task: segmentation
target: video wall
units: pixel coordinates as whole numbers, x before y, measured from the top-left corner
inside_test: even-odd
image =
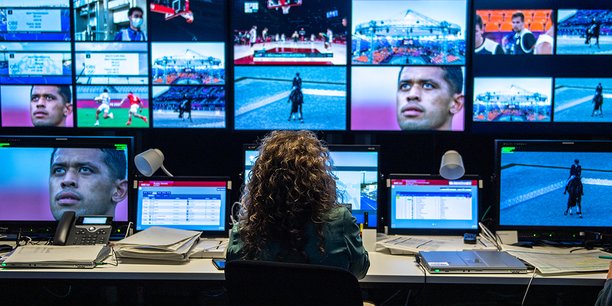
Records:
[[[569,126],[596,131],[612,122],[603,109],[611,95],[612,76],[606,69],[612,61],[612,3],[599,1],[551,0],[532,1],[440,0],[397,1],[393,0],[231,0],[135,0],[123,2],[100,0],[5,0],[0,5],[0,127],[137,128],[205,128],[247,130],[300,129],[343,131],[525,131],[535,126],[559,132]]]

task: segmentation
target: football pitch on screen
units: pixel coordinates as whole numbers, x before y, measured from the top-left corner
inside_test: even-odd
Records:
[[[148,121],[145,123],[142,119],[132,116],[132,121],[130,125],[126,125],[128,118],[128,108],[111,108],[110,112],[113,112],[113,119],[110,118],[104,119],[102,111],[99,115],[99,125],[95,126],[96,119],[95,118],[96,108],[79,108],[77,118],[77,127],[116,128],[122,128],[126,127],[133,128],[143,128],[149,127],[150,122],[149,120],[149,108],[142,108],[142,112],[138,112],[138,114],[146,117]]]

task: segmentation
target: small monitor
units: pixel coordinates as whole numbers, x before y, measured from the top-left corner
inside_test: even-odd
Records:
[[[440,177],[424,174],[420,175],[404,174],[391,174],[388,182],[390,207],[389,212],[389,233],[396,234],[456,234],[468,232],[477,232],[478,226],[479,182],[478,178],[467,176],[457,180],[447,180]]]
[[[499,216],[499,228],[532,231],[572,232],[577,233],[581,231],[590,230],[609,232],[612,228],[612,205],[608,197],[612,190],[612,141],[536,140],[496,140],[496,163],[497,205]]]
[[[108,136],[101,137],[53,136],[0,136],[0,224],[9,227],[9,233],[21,232],[29,236],[44,237],[52,234],[64,211],[75,211],[78,217],[85,215],[105,215],[112,216],[116,227],[123,231],[128,219],[128,204],[131,200],[132,162],[133,138]]]
[[[159,177],[155,178],[146,178],[137,182],[137,207],[136,230],[144,230],[152,226],[161,226],[179,229],[203,231],[207,235],[227,235],[226,214],[229,189],[229,179],[220,177]]]
[[[358,224],[362,224],[366,227],[377,228],[378,190],[378,157],[379,147],[371,145],[330,145],[328,147],[333,164],[333,173],[336,177],[336,181],[338,193],[338,203],[348,208],[356,219]],[[258,156],[257,145],[245,145],[245,167],[244,180],[246,185],[250,172]]]

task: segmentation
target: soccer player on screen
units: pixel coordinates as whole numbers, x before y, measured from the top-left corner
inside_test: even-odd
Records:
[[[132,121],[132,116],[142,119],[146,124],[148,121],[146,117],[137,113],[142,112],[142,107],[145,107],[144,106],[140,98],[134,94],[130,91],[126,97],[121,101],[120,105],[121,105],[127,100],[129,100],[130,104],[130,108],[128,114],[128,120],[126,123],[127,126],[131,125]]]
[[[525,28],[525,15],[521,12],[515,12],[512,16],[512,25],[513,33],[509,34],[502,39],[502,44],[504,48],[506,54],[514,54],[518,55],[529,54],[533,54],[534,48],[536,42],[536,38],[532,32]]]
[[[101,94],[95,98],[95,101],[100,104],[96,111],[96,120],[94,126],[99,126],[99,115],[102,111],[104,113],[103,116],[104,120],[109,118],[113,120],[114,116],[112,112],[110,112],[110,105],[111,99],[107,89],[105,88]]]
[[[400,70],[398,78],[398,85],[396,95],[396,108],[398,124],[401,130],[451,130],[453,116],[461,111],[464,105],[463,82],[463,74],[461,68],[457,66],[403,66]]]
[[[133,7],[128,10],[129,27],[122,29],[116,33],[114,40],[117,41],[146,41],[147,39],[145,32],[140,29],[143,23],[143,17],[144,13],[141,7]]]
[[[128,185],[126,178],[127,160],[124,151],[113,148],[94,149],[90,148],[57,148],[52,151],[50,162],[50,172],[49,183],[50,205],[51,212],[56,220],[59,220],[65,211],[75,211],[77,216],[88,215],[107,215],[114,216],[116,205],[127,197]]]
[[[66,127],[66,118],[72,113],[71,92],[70,86],[66,85],[33,85],[30,94],[31,98],[30,109],[30,115],[33,126],[38,127]]]
[[[494,41],[484,37],[484,28],[482,18],[477,13],[475,16],[475,54],[496,55],[504,54],[502,47],[498,43]]]

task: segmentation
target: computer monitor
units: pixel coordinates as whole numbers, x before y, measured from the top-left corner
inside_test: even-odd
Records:
[[[338,192],[338,203],[344,205],[349,208],[359,224],[364,224],[365,227],[370,227],[375,228],[377,224],[378,190],[378,157],[379,147],[372,145],[330,145],[328,147],[333,164],[333,173],[336,177],[336,181]],[[250,172],[258,155],[257,145],[245,145],[245,171],[244,175],[245,185],[248,180]]]
[[[550,230],[553,237],[555,232],[575,232],[591,230],[608,232],[612,230],[612,204],[608,197],[612,192],[612,141],[537,140],[496,140],[496,165],[497,205],[499,216],[499,228],[532,231]]]
[[[144,230],[152,226],[161,226],[179,229],[203,231],[207,235],[227,235],[226,216],[229,187],[229,179],[220,177],[155,177],[153,178],[144,178],[137,183],[137,205],[136,230]]]
[[[112,215],[114,224],[119,231],[126,231],[121,225],[125,225],[129,219],[129,203],[131,199],[130,185],[132,178],[132,161],[133,138],[120,136],[90,137],[64,136],[0,136],[0,224],[9,228],[9,233],[21,232],[30,236],[48,236],[53,234],[56,225],[64,211],[75,211],[77,216],[86,215]]]
[[[456,234],[468,232],[476,232],[478,228],[478,217],[479,189],[482,185],[478,178],[467,176],[457,180],[447,180],[440,177],[423,174],[391,174],[388,179],[389,195],[389,233],[396,234]]]

